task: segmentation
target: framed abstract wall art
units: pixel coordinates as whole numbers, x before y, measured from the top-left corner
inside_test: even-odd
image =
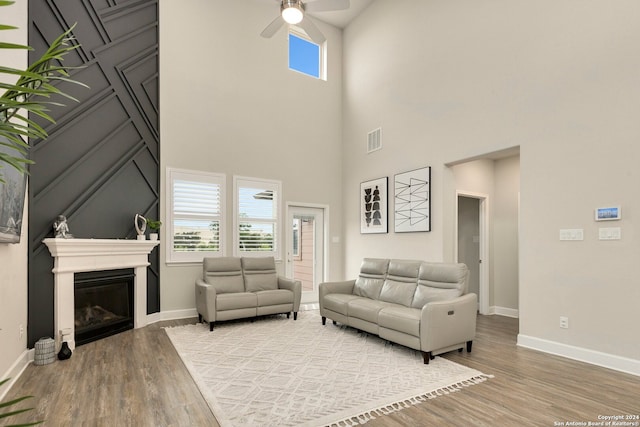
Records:
[[[361,183],[360,190],[360,199],[361,213],[360,222],[362,234],[381,233],[388,233],[388,177],[385,177]]]
[[[431,231],[430,200],[430,176],[431,167],[423,168],[395,175],[394,180],[394,197],[395,207],[394,218],[395,232],[420,232]]]

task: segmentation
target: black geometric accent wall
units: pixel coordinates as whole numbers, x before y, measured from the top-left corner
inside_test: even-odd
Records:
[[[54,337],[54,293],[53,260],[42,239],[53,236],[52,225],[58,215],[66,215],[72,235],[78,238],[135,238],[134,217],[137,212],[148,218],[159,218],[159,134],[158,7],[157,0],[29,0],[29,43],[35,50],[30,55],[30,62],[40,56],[50,42],[75,23],[74,35],[81,47],[65,57],[64,64],[82,68],[72,71],[72,78],[86,84],[89,88],[65,83],[59,88],[79,99],[78,103],[61,99],[65,106],[50,108],[56,124],[41,122],[50,135],[46,140],[31,141],[30,155],[35,164],[30,167],[29,190],[29,276],[28,345],[32,348],[39,337]],[[160,308],[159,271],[159,251],[157,247],[150,256],[151,264],[148,270],[148,313],[158,312]]]

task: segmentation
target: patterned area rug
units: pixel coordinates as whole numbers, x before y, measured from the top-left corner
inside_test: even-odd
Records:
[[[418,352],[345,326],[335,326],[329,321],[323,327],[318,311],[299,312],[298,321],[281,316],[272,316],[254,321],[246,320],[218,323],[212,333],[206,324],[164,328],[222,427],[257,426],[316,426],[333,425],[344,426],[360,424],[379,415],[393,412],[423,401],[484,381],[490,376],[439,357],[424,366],[422,355]]]

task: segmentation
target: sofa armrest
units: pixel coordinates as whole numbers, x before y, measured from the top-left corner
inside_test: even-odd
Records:
[[[299,310],[301,299],[301,282],[298,280],[289,279],[278,275],[278,289],[286,289],[292,291],[294,295],[293,304],[293,312],[297,313]]]
[[[324,297],[329,294],[335,293],[346,294],[352,294],[355,283],[355,279],[352,280],[335,282],[326,282],[320,283],[319,288],[319,301],[321,312],[324,307]]]
[[[450,300],[427,303],[422,309],[420,330],[421,350],[425,352],[431,352],[447,348],[451,346],[472,341],[475,337],[477,313],[477,296],[473,292]]]
[[[207,322],[215,322],[216,318],[216,297],[217,293],[215,287],[207,283],[201,279],[196,279],[195,287],[196,307],[198,314],[202,316]]]

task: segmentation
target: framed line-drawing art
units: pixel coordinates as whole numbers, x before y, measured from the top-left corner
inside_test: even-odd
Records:
[[[395,210],[394,214],[395,232],[422,232],[431,231],[430,200],[430,167],[423,168],[395,175],[394,180],[394,192]]]
[[[360,199],[361,213],[360,222],[362,234],[379,233],[388,233],[388,177],[385,177],[361,183],[360,190]]]

